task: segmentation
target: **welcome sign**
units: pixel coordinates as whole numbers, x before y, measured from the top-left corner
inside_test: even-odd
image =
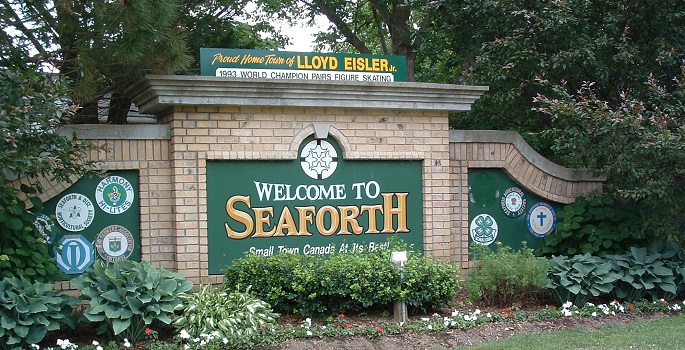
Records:
[[[274,79],[319,80],[383,82],[406,81],[406,58],[402,56],[353,54],[341,53],[311,53],[279,51],[232,49],[208,48],[200,48],[200,55],[201,75],[250,79]]]
[[[397,237],[419,250],[423,250],[422,193],[422,161],[355,161],[344,160],[338,144],[332,138],[316,140],[313,136],[301,143],[298,160],[286,161],[207,161],[207,208],[209,274],[218,274],[233,260],[248,254],[272,255],[280,253],[315,255],[328,255],[352,252],[368,252],[387,246],[387,239]]]

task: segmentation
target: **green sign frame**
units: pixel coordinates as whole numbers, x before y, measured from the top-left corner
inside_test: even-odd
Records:
[[[524,241],[528,248],[534,248],[538,246],[546,235],[553,234],[556,223],[554,214],[563,208],[562,204],[549,201],[532,193],[515,182],[501,169],[469,169],[468,175],[469,191],[469,244],[480,244],[487,245],[495,249],[498,244],[491,244],[499,242],[514,249],[521,249]],[[540,226],[541,217],[544,217],[544,226]],[[541,208],[546,211],[540,213]],[[474,239],[482,241],[477,243]]]
[[[370,82],[406,82],[406,58],[402,56],[337,53],[321,53],[235,49],[211,48],[200,48],[200,71],[202,76],[212,76],[251,79],[279,79],[312,80],[357,81]]]
[[[124,259],[141,261],[139,186],[139,173],[135,170],[108,171],[105,177],[83,177],[63,192],[44,203],[42,212],[38,214],[37,226],[51,242],[71,242],[70,252],[65,252],[64,246],[54,252],[59,268],[68,274],[79,274],[83,269],[69,269],[70,258],[81,260],[84,264],[88,264],[81,255],[91,254],[91,259],[101,259],[111,262]],[[82,251],[87,248],[93,252]]]
[[[397,237],[417,249],[423,250],[422,160],[344,160],[338,144],[332,139],[316,140],[311,136],[303,141],[298,159],[267,161],[261,160],[207,161],[207,217],[209,274],[218,274],[235,259],[241,258],[247,253],[269,256],[280,253],[292,253],[325,256],[355,251],[366,252],[386,246],[388,238]],[[326,157],[328,164],[322,166],[319,173],[313,172],[311,165]],[[316,159],[321,149],[331,152]]]

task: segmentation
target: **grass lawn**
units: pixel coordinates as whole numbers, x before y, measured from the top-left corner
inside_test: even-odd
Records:
[[[490,342],[468,347],[468,349],[523,349],[532,350],[539,349],[543,350],[554,349],[623,349],[685,349],[685,315],[669,317],[657,320],[637,322],[623,326],[613,325],[603,327],[597,330],[574,329],[522,335],[502,340]]]

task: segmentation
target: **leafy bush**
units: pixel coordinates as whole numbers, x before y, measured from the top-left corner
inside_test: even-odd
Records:
[[[498,306],[509,306],[517,302],[523,302],[537,298],[544,293],[547,282],[547,275],[548,263],[546,259],[535,257],[532,249],[526,247],[524,241],[524,247],[517,251],[498,242],[497,252],[491,251],[489,247],[480,245],[472,248],[475,266],[471,268],[465,282],[465,288],[471,300],[481,300],[489,305]]]
[[[36,219],[35,215],[28,211],[24,202],[9,198],[0,198],[0,248],[0,277],[15,277],[22,276],[32,281],[49,282],[55,281],[61,272],[58,268],[54,259],[51,254],[53,246],[44,239],[34,225]],[[36,197],[31,197],[31,201],[35,208],[42,208],[42,202]],[[23,185],[21,190],[29,194],[36,193],[35,189]]]
[[[548,275],[549,279],[548,288],[551,289],[557,303],[561,305],[569,301],[578,306],[584,306],[590,297],[595,297],[608,294],[612,291],[613,285],[620,276],[619,274],[611,269],[611,264],[600,257],[591,255],[588,253],[583,255],[576,255],[572,257],[562,256],[553,256],[549,262],[549,270]]]
[[[401,297],[411,309],[415,309],[425,312],[446,305],[453,300],[461,287],[457,278],[458,270],[458,265],[448,264],[437,259],[424,258],[417,254],[409,254],[408,260],[405,266],[405,271],[401,286]]]
[[[614,286],[613,293],[617,299],[630,303],[642,299],[651,291],[654,299],[657,295],[671,296],[675,296],[677,290],[673,270],[665,266],[658,253],[649,254],[647,248],[638,248],[632,247],[628,253],[620,255],[611,255],[607,257],[613,269],[619,276]]]
[[[110,335],[120,339],[126,338],[131,342],[136,342],[143,337],[145,328],[149,327],[155,320],[169,325],[175,309],[182,303],[180,296],[192,288],[192,283],[179,274],[156,269],[147,261],[139,262],[124,260],[115,262],[111,264],[98,260],[81,275],[71,281],[72,285],[82,293],[82,297],[90,300],[90,304],[83,315],[91,322],[104,322],[98,329],[99,334],[107,331]]]
[[[276,326],[276,320],[279,315],[272,312],[269,305],[253,296],[248,292],[218,290],[208,285],[200,286],[200,291],[182,297],[183,303],[181,314],[174,319],[173,325],[178,331],[185,330],[190,337],[199,338],[203,335],[213,334],[220,339],[227,339],[223,343],[224,347],[232,348],[239,347],[248,347],[254,345],[262,334],[273,332]]]
[[[14,347],[25,348],[30,344],[38,343],[44,338],[47,332],[59,329],[64,324],[73,328],[74,324],[69,317],[72,307],[78,299],[60,295],[54,290],[54,284],[47,284],[40,282],[31,282],[23,277],[12,277],[0,280],[0,329],[0,349],[9,349]]]
[[[380,250],[370,253],[347,253],[327,257],[279,254],[269,257],[249,255],[235,261],[225,270],[225,287],[231,289],[250,285],[257,296],[272,305],[277,312],[307,315],[322,315],[330,313],[357,311],[371,307],[385,305],[402,298],[412,307],[423,310],[444,305],[456,295],[458,286],[454,266],[426,259],[419,252],[408,252],[409,260],[405,267],[405,280],[401,282],[399,270],[393,267],[390,257],[390,250]]]
[[[226,289],[238,289],[252,285],[251,290],[255,292],[260,299],[270,304],[276,312],[292,312],[298,308],[300,296],[293,288],[294,271],[299,267],[311,267],[314,263],[314,256],[287,254],[279,254],[269,257],[251,254],[247,254],[242,258],[235,261],[224,271],[224,285]]]
[[[543,243],[537,249],[536,254],[545,256],[560,255],[572,256],[579,254],[590,254],[603,257],[609,254],[620,254],[628,250],[632,246],[644,246],[646,241],[635,237],[640,230],[639,212],[629,207],[617,207],[608,197],[595,197],[591,198],[579,197],[574,202],[567,205],[557,213],[557,225],[555,234],[546,236]]]

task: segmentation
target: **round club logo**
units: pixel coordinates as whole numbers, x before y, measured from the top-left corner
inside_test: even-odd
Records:
[[[118,176],[110,176],[100,181],[95,192],[95,198],[98,205],[104,212],[111,214],[119,214],[123,213],[131,207],[135,196],[133,188],[129,181],[122,177]]]
[[[532,206],[528,212],[526,220],[529,231],[535,236],[541,238],[553,232],[557,222],[556,214],[554,208],[550,205],[543,202],[539,202]]]
[[[56,219],[60,226],[69,231],[76,232],[82,231],[91,225],[95,215],[95,211],[92,202],[84,195],[76,193],[70,193],[61,198],[56,206],[55,213]]]
[[[487,214],[480,214],[473,219],[470,225],[470,235],[473,241],[478,244],[484,245],[488,245],[492,243],[496,240],[498,232],[498,226],[494,218]]]
[[[34,220],[34,225],[43,238],[49,243],[53,241],[56,235],[54,229],[54,224],[50,217],[44,214],[37,214],[35,222]]]
[[[328,142],[324,140],[313,140],[303,147],[300,156],[300,161],[303,171],[310,177],[318,180],[325,179],[332,175],[335,171],[338,163],[338,157],[335,148]]]
[[[510,187],[505,191],[501,197],[501,208],[504,213],[509,217],[515,218],[521,215],[525,212],[526,206],[526,200],[524,192],[520,189],[516,187]]]
[[[127,259],[132,254],[134,247],[134,240],[132,235],[129,230],[119,225],[112,225],[105,228],[97,235],[95,243],[99,255],[105,260],[109,262],[113,262]]]
[[[61,270],[68,274],[80,274],[93,264],[94,260],[94,250],[92,244],[83,236],[79,234],[74,235],[65,235],[60,239],[58,247],[53,248],[57,265]]]

